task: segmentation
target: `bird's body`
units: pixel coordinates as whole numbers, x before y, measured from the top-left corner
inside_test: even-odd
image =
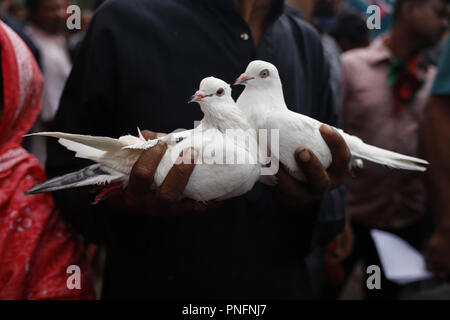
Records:
[[[196,165],[190,177],[184,192],[185,197],[199,201],[218,200],[223,200],[243,194],[250,190],[258,179],[260,174],[260,168],[257,162],[256,155],[251,153],[246,147],[238,144],[216,128],[208,128],[201,122],[198,130],[195,129],[183,136],[182,140],[171,145],[169,147],[162,159],[155,174],[154,180],[155,188],[161,185],[174,163],[180,153],[187,148],[193,147],[195,151],[201,154],[202,163]],[[248,163],[239,164],[231,163],[227,163],[226,154],[219,156],[212,150],[220,150],[218,149],[232,150],[235,155],[242,154],[249,157]]]
[[[153,185],[155,189],[161,185],[170,170],[179,159],[180,153],[184,150],[191,148],[197,153],[196,164],[184,191],[183,196],[197,201],[222,200],[241,195],[250,190],[258,179],[260,174],[260,167],[257,161],[257,155],[244,145],[237,142],[225,134],[225,129],[240,129],[244,127],[249,127],[239,109],[231,98],[231,92],[228,85],[222,81],[211,77],[201,82],[208,89],[215,86],[220,86],[226,96],[211,102],[199,101],[205,116],[197,128],[180,132],[175,132],[163,137],[154,140],[146,141],[140,133],[138,138],[130,135],[115,139],[107,137],[96,137],[54,132],[42,132],[37,135],[59,138],[59,143],[72,151],[76,152],[76,157],[92,160],[95,164],[76,172],[50,180],[29,190],[28,194],[47,192],[70,188],[92,185],[119,183],[126,187],[133,166],[144,150],[151,148],[160,140],[166,142],[168,147],[158,166],[154,176]],[[224,153],[222,157],[215,150],[232,150],[234,155],[247,157],[248,161],[242,164],[228,163]]]
[[[271,129],[279,128],[279,160],[289,171],[293,176],[300,180],[304,180],[304,176],[298,169],[298,165],[294,157],[295,152],[298,146],[307,146],[320,160],[325,169],[331,164],[332,160],[331,153],[320,133],[319,129],[321,124],[319,121],[312,121],[306,116],[288,110],[286,111],[272,111],[266,115],[264,128]],[[268,144],[270,146],[272,142]]]
[[[238,105],[245,114],[252,126],[258,129],[279,129],[279,160],[295,178],[304,182],[305,178],[294,157],[295,151],[300,145],[310,149],[321,162],[324,167],[328,168],[332,162],[331,152],[321,134],[319,130],[322,123],[312,118],[289,110],[284,99],[281,81],[276,67],[269,63],[262,61],[254,61],[249,64],[246,72],[238,79],[237,83],[243,83],[247,86],[237,101]],[[425,171],[428,163],[424,160],[381,149],[367,144],[357,137],[350,135],[339,129],[335,128],[343,138],[350,150],[352,157],[350,165],[362,167],[362,159],[367,160],[398,169]]]

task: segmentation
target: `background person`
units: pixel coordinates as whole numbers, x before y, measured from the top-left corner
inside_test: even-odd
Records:
[[[18,20],[12,15],[10,14],[10,10],[14,3],[14,0],[0,0],[0,19],[17,33],[25,42],[29,48],[32,52],[39,65],[40,62],[40,58],[38,50],[32,41],[29,37],[25,32],[25,24]]]
[[[343,129],[370,144],[412,156],[419,156],[419,124],[435,73],[435,68],[420,62],[419,55],[421,51],[436,44],[448,28],[447,2],[440,0],[396,0],[392,33],[388,37],[375,39],[369,47],[346,52],[343,56],[344,82],[344,98],[342,106]],[[349,269],[358,258],[362,258],[365,265],[381,265],[369,231],[373,228],[389,231],[402,237],[418,249],[423,245],[425,238],[425,228],[424,219],[426,200],[422,173],[393,170],[366,162],[364,169],[355,171],[356,179],[347,179],[345,184],[347,191],[347,211],[351,220],[352,228],[346,228],[347,233],[354,232],[354,247],[353,254],[345,264]],[[382,269],[382,290],[366,290],[367,297],[389,299],[398,297],[401,291],[399,286],[387,280]],[[341,260],[349,252],[336,248]]]
[[[354,49],[366,47],[369,43],[369,32],[366,25],[366,21],[358,14],[354,12],[350,11],[342,11],[337,15],[335,20],[331,24],[327,31],[335,40],[337,42],[342,53]]]
[[[55,205],[51,194],[25,196],[24,192],[34,185],[45,181],[46,177],[36,158],[22,148],[21,143],[23,135],[27,133],[40,112],[43,82],[41,73],[31,53],[21,39],[7,25],[0,21],[0,138],[0,299],[94,299],[94,294],[91,283],[90,267],[80,238],[63,219]],[[69,276],[66,272],[70,265],[80,266],[81,275],[81,290],[68,290],[67,281]]]
[[[41,67],[44,78],[44,88],[42,108],[40,116],[33,127],[32,132],[48,131],[56,113],[64,86],[72,66],[68,48],[67,40],[65,36],[66,21],[65,0],[28,0],[26,1],[30,22],[26,29],[27,34],[39,50]],[[46,156],[46,137],[30,137],[30,150],[39,160],[41,165],[45,166]]]
[[[428,267],[435,272],[441,279],[450,276],[450,165],[450,63],[450,39],[445,48],[438,66],[438,72],[435,81],[431,90],[431,96],[426,108],[424,117],[421,123],[421,148],[424,156],[430,163],[428,173],[426,176],[428,191],[430,196],[432,209],[435,219],[435,230],[428,246],[427,257]]]

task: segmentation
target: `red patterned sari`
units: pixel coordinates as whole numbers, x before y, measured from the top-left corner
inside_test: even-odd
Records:
[[[3,90],[2,113],[0,125],[0,299],[94,299],[94,292],[92,288],[90,269],[81,240],[64,222],[55,205],[51,194],[25,196],[24,192],[31,187],[46,180],[45,175],[36,158],[24,150],[21,146],[22,137],[29,131],[40,112],[43,83],[43,78],[31,53],[23,42],[10,28],[0,21],[0,49]],[[69,289],[67,283],[76,283],[71,273],[67,273],[68,267],[75,264],[81,268],[80,279],[81,289]]]

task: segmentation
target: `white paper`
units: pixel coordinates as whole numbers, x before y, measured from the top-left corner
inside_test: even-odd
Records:
[[[426,269],[426,264],[423,256],[419,252],[403,239],[393,234],[383,231],[374,229],[370,231],[378,252],[386,278],[398,284],[405,284],[428,279],[434,276],[432,273]]]

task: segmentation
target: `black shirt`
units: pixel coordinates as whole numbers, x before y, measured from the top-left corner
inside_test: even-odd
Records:
[[[212,75],[231,83],[243,72],[250,61],[257,59],[270,61],[278,67],[283,84],[287,104],[294,110],[331,124],[337,123],[329,83],[329,72],[317,33],[291,9],[284,6],[283,1],[275,1],[270,21],[257,48],[253,44],[249,27],[234,9],[234,0],[135,0],[131,1],[109,0],[97,11],[92,21],[66,86],[56,118],[54,130],[66,132],[117,137],[129,133],[136,134],[136,127],[161,132],[170,132],[178,128],[193,128],[194,121],[202,118],[200,107],[187,103],[188,98],[197,90],[201,79]],[[109,213],[104,204],[90,206],[92,196],[85,190],[55,192],[57,202],[63,212],[88,240],[103,244],[107,249],[103,298],[309,298],[310,292],[303,259],[309,250],[314,229],[319,241],[328,242],[343,220],[342,197],[335,191],[323,203],[317,203],[308,210],[289,210],[280,206],[274,198],[270,187],[257,184],[251,192],[241,197],[229,200],[222,207],[200,215],[173,218],[159,217],[139,218]],[[88,165],[51,139],[48,148],[48,175],[55,176]]]

